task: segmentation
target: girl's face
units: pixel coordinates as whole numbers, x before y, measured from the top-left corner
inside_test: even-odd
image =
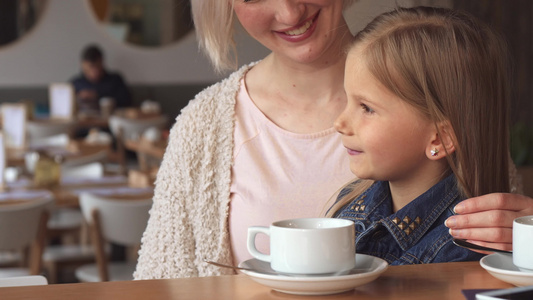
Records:
[[[346,35],[351,36],[342,15],[343,5],[343,0],[234,0],[234,12],[242,25],[250,35],[277,55],[281,55],[295,61],[306,63],[313,62],[320,58],[334,59],[326,54],[333,49],[339,51],[347,39]]]
[[[349,52],[346,64],[345,75],[345,87],[348,101],[345,109],[335,122],[335,127],[342,135],[342,140],[350,158],[350,169],[358,177],[364,179],[395,181],[402,181],[409,179],[423,178],[429,169],[431,160],[426,156],[427,150],[430,146],[435,133],[434,123],[400,98],[395,95],[374,78],[361,61],[357,48]]]

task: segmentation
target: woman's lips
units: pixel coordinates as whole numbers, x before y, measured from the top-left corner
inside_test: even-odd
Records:
[[[313,19],[310,19],[301,26],[292,30],[288,30],[283,32],[286,34],[292,36],[300,35],[304,33],[310,28],[313,23]]]
[[[281,31],[275,31],[275,33],[279,35],[282,39],[292,42],[299,42],[308,38],[313,33],[316,28],[317,21],[320,11],[313,16],[309,18],[300,24],[291,28]]]

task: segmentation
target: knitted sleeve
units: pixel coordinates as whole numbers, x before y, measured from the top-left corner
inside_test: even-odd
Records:
[[[233,263],[229,238],[228,222],[235,108],[235,99],[239,86],[239,81],[248,67],[244,67],[225,80],[210,87],[198,94],[180,114],[170,132],[169,143],[157,176],[154,198],[149,220],[142,241],[137,267],[134,275],[134,279],[146,279],[209,276],[234,273],[230,270],[219,268],[205,263],[204,259],[216,260],[225,263]]]
[[[149,220],[141,242],[142,246],[139,252],[138,264],[134,275],[134,279],[149,279],[198,276],[193,264],[194,248],[195,248],[192,230],[185,199],[188,197],[185,176],[190,168],[184,160],[182,148],[187,141],[183,139],[182,135],[185,130],[189,130],[183,117],[179,116],[170,132],[169,142],[155,182],[155,191]]]

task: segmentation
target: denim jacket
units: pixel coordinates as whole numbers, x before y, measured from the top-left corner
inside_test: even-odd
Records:
[[[336,213],[335,217],[354,221],[356,232],[356,253],[362,253],[382,258],[392,265],[416,264],[461,261],[479,260],[483,255],[454,245],[446,227],[444,223],[447,218],[454,214],[453,207],[458,203],[463,200],[457,188],[455,176],[452,174],[435,185],[397,212],[392,213],[392,201],[388,181],[377,181],[368,189],[350,203],[342,208]],[[345,188],[339,195],[338,200],[352,190]]]

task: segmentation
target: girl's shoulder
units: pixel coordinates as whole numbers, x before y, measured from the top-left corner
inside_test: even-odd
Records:
[[[361,179],[357,179],[347,184],[342,188],[337,197],[337,201],[345,197],[352,192],[357,185],[361,183],[362,180]]]
[[[369,191],[370,187],[372,187],[376,183],[372,180],[357,179],[343,186],[339,192],[334,203],[330,208],[327,213],[329,215],[331,210],[333,217],[338,217],[342,218],[343,211],[349,207],[353,202],[357,200]]]

